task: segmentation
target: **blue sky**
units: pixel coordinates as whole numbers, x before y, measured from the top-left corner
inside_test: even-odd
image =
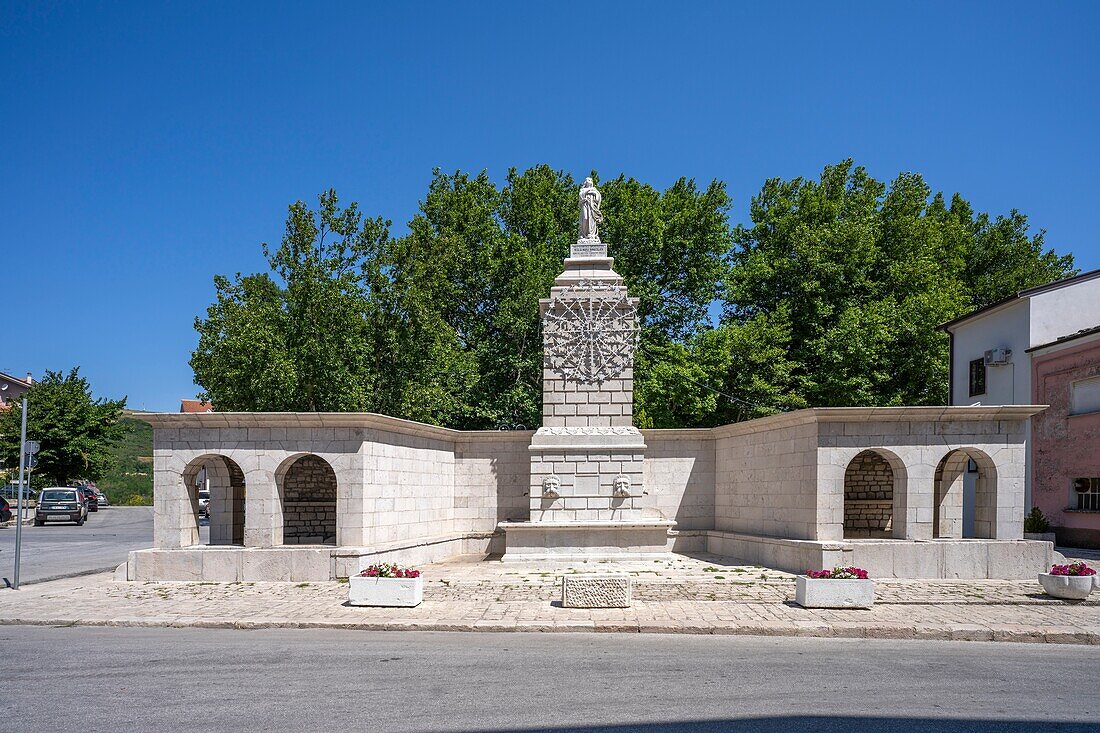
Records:
[[[604,177],[625,173],[663,188],[680,176],[725,180],[735,201],[732,218],[743,221],[750,198],[767,177],[817,176],[824,165],[852,156],[880,179],[919,170],[936,190],[959,191],[979,209],[997,213],[1019,208],[1083,269],[1100,267],[1095,215],[1100,198],[1100,50],[1100,4],[1092,3],[713,3],[603,3],[398,4],[214,3],[3,3],[0,7],[0,212],[7,327],[0,351],[0,370],[20,374],[80,365],[100,396],[128,396],[131,408],[177,410],[179,398],[196,394],[188,359],[197,339],[191,322],[213,299],[212,275],[261,270],[260,242],[280,239],[287,204],[332,187],[370,213],[392,218],[399,233],[423,196],[433,168],[487,170],[499,181],[509,169],[545,162],[580,176],[595,167]]]

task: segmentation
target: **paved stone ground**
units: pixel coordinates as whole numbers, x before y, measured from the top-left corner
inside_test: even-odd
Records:
[[[731,565],[719,558],[700,555],[656,562],[588,563],[527,566],[461,559],[425,566],[424,602],[415,609],[360,608],[345,605],[345,583],[124,583],[102,574],[61,580],[0,593],[0,623],[27,624],[145,626],[348,628],[379,630],[547,631],[640,632],[1019,641],[1100,645],[1100,597],[1084,602],[1062,601],[1045,596],[1036,581],[876,581],[876,605],[870,610],[809,610],[795,605],[793,575],[759,567]],[[629,573],[634,579],[634,603],[630,609],[566,609],[559,606],[561,574],[577,572]]]

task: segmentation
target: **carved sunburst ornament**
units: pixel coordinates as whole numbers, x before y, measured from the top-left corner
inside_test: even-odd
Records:
[[[545,313],[543,321],[545,354],[549,368],[565,379],[581,383],[600,383],[616,377],[633,364],[633,356],[638,336],[637,311],[624,286],[582,282],[553,297]]]

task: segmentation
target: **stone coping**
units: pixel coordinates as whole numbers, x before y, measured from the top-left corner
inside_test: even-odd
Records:
[[[162,548],[152,547],[133,550],[129,554],[142,553],[220,552],[296,552],[306,550],[320,550],[329,551],[336,558],[352,558],[468,540],[486,540],[498,535],[497,531],[485,531],[481,532],[455,532],[417,538],[380,542],[370,546],[319,544],[303,544],[256,546],[246,546],[238,544],[215,545],[205,544],[197,544],[174,548]]]
[[[809,408],[717,427],[711,429],[714,438],[722,438],[816,423],[901,422],[976,421],[1024,421],[1046,409],[1047,405],[1005,405],[1001,406],[919,406],[897,407],[843,407]]]
[[[647,529],[661,527],[670,528],[676,525],[676,520],[652,519],[643,519],[639,520],[623,520],[555,521],[536,521],[526,522],[504,521],[498,522],[497,527],[507,531],[516,529],[525,530],[568,529],[578,530],[597,529],[623,530],[643,528]]]
[[[261,427],[334,428],[355,428],[376,429],[459,442],[530,441],[535,430],[502,431],[498,430],[469,431],[452,429],[374,413],[294,412],[208,412],[204,413],[132,413],[133,417],[149,424],[155,429]],[[647,429],[641,433],[655,437],[720,438],[813,423],[833,422],[980,421],[1024,421],[1045,409],[1046,405],[1007,405],[999,406],[861,407],[809,408],[712,428]]]
[[[624,453],[633,453],[645,451],[648,446],[642,442],[611,442],[601,443],[590,441],[578,441],[576,437],[571,438],[576,442],[565,442],[570,440],[570,436],[561,436],[561,442],[547,443],[532,443],[527,449],[534,453],[578,453],[583,452]]]
[[[766,535],[752,534],[730,530],[704,530],[707,534],[722,538],[799,548],[811,548],[825,550],[841,550],[845,544],[858,540],[824,540],[785,538]],[[901,540],[905,542],[915,542],[912,540]]]
[[[307,428],[354,428],[375,429],[458,442],[498,442],[502,440],[529,442],[535,430],[459,430],[373,413],[291,412],[209,412],[205,413],[134,413],[130,416],[150,424],[155,429],[169,429],[266,428],[276,427]]]

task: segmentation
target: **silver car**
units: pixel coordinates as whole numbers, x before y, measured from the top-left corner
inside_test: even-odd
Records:
[[[73,522],[78,526],[82,526],[88,517],[88,508],[87,503],[83,501],[78,489],[70,487],[54,487],[41,490],[34,518],[34,525],[39,527],[49,522]]]

